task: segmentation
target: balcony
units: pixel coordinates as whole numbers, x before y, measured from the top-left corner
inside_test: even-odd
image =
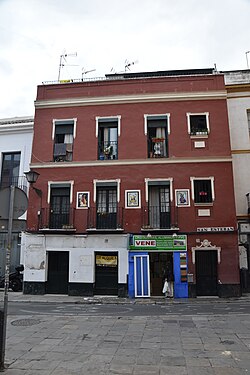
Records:
[[[159,138],[153,137],[148,139],[148,158],[164,158],[168,157],[167,148],[167,140],[164,138]]]
[[[101,160],[117,160],[118,158],[118,145],[117,141],[110,141],[108,142],[99,142],[98,145],[98,159]]]
[[[162,206],[164,207],[156,206],[150,206],[142,208],[142,230],[161,230],[178,229],[178,214],[177,207],[173,205],[169,206]]]
[[[97,211],[96,207],[92,207],[88,209],[87,228],[88,231],[95,230],[112,230],[116,231],[119,230],[123,230],[123,216],[124,210],[123,208],[115,207],[112,208],[112,212],[104,212],[106,211],[97,212]]]
[[[72,161],[73,144],[71,143],[55,143],[54,146],[54,153],[53,158],[54,156],[54,161],[58,162],[71,161]]]
[[[11,185],[19,188],[25,192],[27,195],[27,180],[25,176],[21,176],[13,177],[5,176],[7,177],[2,177],[1,181],[0,186],[1,189],[6,188],[11,186]]]
[[[65,207],[60,206],[56,207],[53,207],[53,209],[49,208],[42,208],[40,213],[39,222],[39,230],[48,230],[65,231],[65,232],[72,231],[70,232],[75,231],[74,221],[75,215],[75,209],[71,207]]]

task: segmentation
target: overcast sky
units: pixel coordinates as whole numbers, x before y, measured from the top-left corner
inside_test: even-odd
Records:
[[[77,56],[67,56],[60,74],[60,79],[81,78],[83,72],[95,69],[96,71],[84,74],[84,78],[101,77],[110,72],[123,72],[127,62],[132,63],[131,72],[142,71],[205,68],[217,66],[217,70],[234,70],[247,68],[246,51],[250,50],[250,0],[76,0],[0,0],[0,77],[1,87],[0,118],[33,115],[37,85],[45,81],[54,81],[58,80],[60,55],[77,53]],[[250,64],[250,52],[247,56]]]

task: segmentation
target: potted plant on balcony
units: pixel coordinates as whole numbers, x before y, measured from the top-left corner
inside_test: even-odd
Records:
[[[104,154],[106,157],[110,157],[111,156],[113,151],[113,147],[110,145],[104,148]]]

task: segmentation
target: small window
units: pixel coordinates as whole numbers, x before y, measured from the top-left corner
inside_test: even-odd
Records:
[[[210,134],[209,133],[209,128],[208,113],[200,114],[193,114],[189,113],[187,114],[188,120],[188,131],[190,135],[201,136]]]
[[[96,119],[97,123],[98,143],[98,160],[114,160],[118,159],[118,139],[120,124],[120,116],[116,117],[98,118]]]
[[[211,203],[213,202],[212,185],[212,180],[210,179],[205,179],[203,180],[194,180],[194,202],[197,203]]]
[[[2,156],[2,163],[1,178],[1,182],[0,187],[3,188],[13,185],[18,186],[19,173],[20,163],[21,154],[22,153],[19,152],[15,153],[3,153]]]
[[[169,115],[145,115],[146,127],[146,132],[148,139],[148,158],[164,158],[168,157],[168,141]]]
[[[72,161],[73,149],[73,144],[75,125],[75,120],[73,119],[71,120],[55,120],[54,123],[53,133],[54,143],[54,161]]]

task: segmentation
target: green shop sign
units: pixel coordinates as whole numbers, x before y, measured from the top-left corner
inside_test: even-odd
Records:
[[[144,236],[133,236],[133,240],[132,244],[129,245],[130,250],[134,250],[138,251],[142,250],[153,251],[187,251],[187,240],[186,235],[179,235],[175,236],[170,235],[166,236],[150,236],[152,237]]]

